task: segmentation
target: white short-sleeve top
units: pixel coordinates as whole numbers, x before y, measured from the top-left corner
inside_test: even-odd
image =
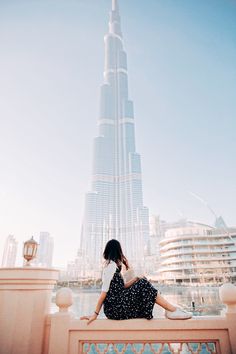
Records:
[[[110,261],[110,263],[109,263],[105,266],[103,270],[102,281],[102,290],[103,292],[107,292],[109,291],[110,283],[113,278],[114,275],[116,271],[117,266],[115,262],[114,261]]]

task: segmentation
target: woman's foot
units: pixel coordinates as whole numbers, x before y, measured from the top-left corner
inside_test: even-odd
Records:
[[[179,308],[175,308],[177,309],[174,311],[170,311],[166,310],[165,313],[165,317],[169,319],[176,320],[184,319],[188,319],[192,318],[192,314]]]

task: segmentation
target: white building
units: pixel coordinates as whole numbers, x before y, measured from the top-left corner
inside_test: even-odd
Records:
[[[2,267],[15,267],[15,266],[17,251],[18,242],[15,239],[13,235],[9,235],[6,240],[5,243],[2,260]]]
[[[158,271],[158,277],[161,282],[168,283],[221,283],[229,280],[236,281],[236,229],[227,229],[223,228],[219,229],[199,223],[187,222],[184,225],[170,229],[165,232],[165,236],[160,242],[160,267]]]
[[[49,269],[52,265],[53,255],[54,242],[53,237],[51,237],[49,232],[40,232],[39,240],[39,244],[36,261],[37,265],[44,267],[49,267]]]

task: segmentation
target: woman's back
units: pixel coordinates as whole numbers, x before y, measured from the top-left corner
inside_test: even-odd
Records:
[[[124,280],[121,274],[121,267],[118,267],[114,262],[109,264],[104,268],[103,277],[104,282],[103,284],[102,291],[106,291],[107,295],[104,304],[104,312],[107,318],[111,319],[120,320],[134,318],[145,318],[150,319],[153,317],[152,314],[153,308],[158,291],[145,279],[140,279],[135,282],[132,286],[125,288],[124,284]],[[107,286],[109,281],[109,287]]]

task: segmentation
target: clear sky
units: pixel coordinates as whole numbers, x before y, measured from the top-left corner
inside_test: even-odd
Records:
[[[103,79],[103,62],[104,56],[103,37],[107,30],[111,0],[0,0],[0,259],[7,234],[14,234],[19,242],[19,257],[22,249],[22,242],[34,235],[37,240],[40,231],[49,231],[55,240],[54,264],[62,266],[75,256],[79,243],[85,192],[90,189],[90,178],[92,162],[92,141],[97,132],[96,122],[99,109],[99,87]],[[218,215],[222,215],[228,225],[236,225],[236,9],[236,0],[120,0],[122,26],[128,58],[130,99],[134,100],[135,109],[137,150],[142,157],[144,200],[151,213],[161,215],[162,219],[173,221],[181,217],[212,224],[215,219],[206,207],[189,193],[195,193],[207,201]]]

